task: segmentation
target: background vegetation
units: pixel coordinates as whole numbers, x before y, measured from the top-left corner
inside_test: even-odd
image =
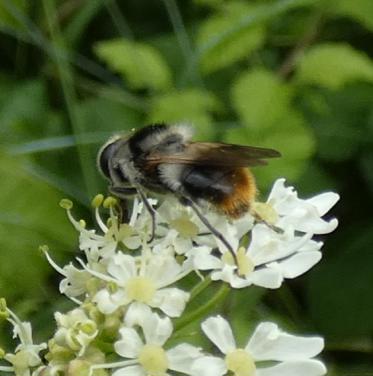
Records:
[[[238,327],[244,320],[275,319],[298,333],[319,333],[326,338],[325,358],[331,375],[373,375],[373,221],[373,60],[373,0],[196,0],[192,1],[100,0],[1,0],[0,5],[0,272],[0,293],[23,318],[31,318],[39,337],[45,339],[53,329],[52,311],[68,307],[57,294],[58,280],[37,250],[39,245],[47,243],[58,261],[65,262],[76,255],[77,236],[57,203],[63,197],[69,197],[79,204],[75,209],[78,215],[90,218],[89,200],[98,192],[105,192],[105,185],[95,168],[95,155],[101,143],[114,132],[124,132],[154,121],[185,121],[195,124],[196,138],[272,147],[282,151],[283,158],[256,172],[263,197],[277,177],[284,177],[297,187],[302,197],[326,190],[338,191],[342,198],[332,214],[340,219],[340,228],[327,238],[322,262],[308,274],[271,293],[257,289],[231,294],[225,313],[235,312]],[[0,345],[5,346],[7,341],[1,337]],[[250,309],[255,313],[247,318]]]

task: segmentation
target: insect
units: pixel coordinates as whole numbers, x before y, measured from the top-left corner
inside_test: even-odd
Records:
[[[184,125],[155,124],[141,128],[129,136],[115,136],[102,146],[98,154],[97,161],[99,170],[110,182],[109,191],[118,198],[124,199],[130,195],[138,194],[152,218],[152,233],[149,241],[154,240],[155,230],[155,211],[146,198],[147,193],[173,194],[185,205],[191,207],[202,222],[216,237],[220,239],[235,259],[235,254],[231,246],[221,233],[214,228],[200,211],[200,207],[207,203],[212,205],[217,211],[230,218],[239,218],[250,210],[256,195],[256,186],[254,177],[247,167],[265,165],[267,158],[280,157],[280,152],[271,149],[212,142],[192,142],[192,129]]]

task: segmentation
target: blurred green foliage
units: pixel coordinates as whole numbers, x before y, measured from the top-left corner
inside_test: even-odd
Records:
[[[32,315],[42,334],[53,328],[51,312],[61,306],[57,297],[58,281],[38,251],[38,246],[47,242],[57,262],[66,262],[75,255],[77,244],[76,235],[58,206],[60,198],[68,196],[77,203],[76,214],[90,219],[89,200],[95,193],[105,191],[105,184],[94,167],[97,148],[114,132],[124,132],[151,122],[191,122],[196,130],[196,138],[271,147],[282,151],[283,157],[255,171],[263,197],[277,177],[284,176],[305,196],[332,189],[341,194],[341,201],[332,214],[340,219],[340,228],[326,239],[323,261],[307,275],[271,293],[256,289],[251,293],[235,292],[224,309],[226,313],[236,312],[235,323],[241,334],[246,312],[254,310],[249,320],[273,318],[300,332],[319,333],[327,338],[325,357],[332,375],[361,375],[373,370],[373,273],[373,226],[371,209],[373,205],[373,2],[369,0],[193,0],[187,1],[165,0],[155,2],[143,0],[44,0],[36,2],[1,0],[0,5],[0,173],[0,296],[6,296],[11,306],[26,318]]]

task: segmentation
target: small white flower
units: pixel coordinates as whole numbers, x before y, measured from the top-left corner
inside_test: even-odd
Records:
[[[216,236],[212,234],[200,220],[191,208],[183,206],[175,199],[172,198],[163,202],[157,212],[160,218],[157,232],[160,236],[159,240],[155,242],[153,248],[156,253],[160,250],[165,250],[172,254],[184,255],[189,258],[194,256],[196,247],[208,247],[212,250],[218,248],[222,253],[226,251],[226,247]],[[217,231],[223,234],[226,239],[233,249],[237,248],[241,237],[250,231],[253,226],[253,217],[249,214],[237,220],[232,222],[220,214],[211,210],[204,210],[204,208],[200,208],[204,216]]]
[[[77,297],[82,295],[86,293],[87,287],[87,282],[93,277],[86,270],[82,270],[78,269],[71,263],[65,266],[64,266],[62,270],[64,273],[65,278],[60,282],[59,288],[61,293],[66,295],[70,297]]]
[[[114,344],[115,351],[122,357],[135,360],[135,364],[118,369],[113,374],[113,376],[145,376],[149,375],[160,376],[164,376],[169,375],[168,370],[172,370],[184,374],[191,375],[192,366],[195,360],[201,357],[200,349],[188,344],[181,344],[167,350],[163,347],[172,333],[173,329],[171,321],[168,317],[161,318],[156,314],[151,312],[148,307],[137,307],[134,312],[129,314],[136,317],[136,326],[140,327],[142,332],[142,337],[134,327],[123,326],[119,331],[121,339]]]
[[[202,270],[213,270],[211,277],[214,280],[222,280],[229,283],[233,288],[242,288],[253,284],[259,286],[267,288],[276,288],[280,287],[284,279],[289,279],[294,278],[306,272],[320,260],[322,255],[319,250],[322,246],[322,242],[316,242],[310,239],[310,235],[295,236],[293,231],[289,230],[281,234],[273,231],[267,225],[261,224],[256,224],[251,233],[252,238],[249,247],[246,249],[242,247],[236,252],[237,266],[229,252],[225,252],[221,258],[213,255],[207,250],[202,250],[194,257],[194,263],[196,268]]]
[[[55,343],[61,346],[66,347],[76,352],[78,356],[82,356],[88,346],[96,337],[98,333],[97,324],[87,316],[83,309],[77,308],[65,314],[58,312],[55,313],[55,318],[58,328],[54,336]]]
[[[98,309],[105,314],[109,314],[113,312],[118,308],[129,304],[132,302],[139,302],[154,308],[159,308],[166,314],[171,317],[176,317],[181,315],[189,298],[189,294],[177,288],[167,287],[176,282],[190,272],[190,270],[186,270],[176,262],[175,258],[167,255],[151,255],[150,257],[142,256],[139,258],[119,253],[110,258],[107,266],[108,278],[99,274],[94,273],[98,278],[102,277],[109,281],[108,286],[97,293],[92,301],[97,303]]]
[[[68,200],[63,200],[62,207],[66,209],[67,214],[70,221],[79,233],[79,247],[86,255],[88,262],[96,262],[101,258],[107,258],[111,256],[115,253],[119,246],[123,245],[128,249],[133,250],[139,248],[146,239],[148,232],[145,228],[151,228],[151,218],[137,201],[135,201],[132,215],[129,223],[120,223],[118,219],[118,214],[114,212],[115,198],[109,197],[104,201],[104,205],[109,212],[109,217],[106,224],[100,213],[100,207],[103,200],[103,195],[98,195],[93,199],[93,204],[95,208],[95,218],[98,226],[102,233],[102,235],[93,230],[86,229],[86,225],[83,220],[77,221],[71,213],[72,203]]]
[[[338,220],[334,218],[328,221],[321,218],[333,207],[340,198],[338,194],[331,192],[323,193],[306,200],[298,198],[298,195],[293,186],[285,187],[285,179],[281,178],[276,181],[273,186],[268,198],[267,203],[274,209],[278,216],[277,220],[274,224],[279,227],[285,229],[290,226],[298,231],[315,234],[325,234],[334,231],[338,224]]]
[[[244,348],[237,348],[230,325],[224,318],[219,316],[209,318],[202,323],[202,328],[207,337],[211,340],[224,356],[224,358],[209,356],[196,360],[193,366],[193,375],[218,376],[225,375],[229,372],[235,376],[285,376],[289,375],[320,376],[326,374],[326,368],[322,362],[313,358],[321,352],[324,346],[323,338],[317,337],[301,337],[288,334],[280,330],[276,324],[268,322],[260,323]],[[263,361],[278,362],[271,366],[260,366]]]
[[[31,369],[41,365],[41,359],[39,353],[48,347],[45,343],[37,344],[33,344],[32,333],[32,328],[30,322],[22,322],[9,308],[5,308],[7,313],[11,316],[7,319],[13,326],[13,338],[18,338],[20,342],[13,353],[9,353],[5,354],[4,359],[10,363],[11,363],[12,367],[0,367],[0,371],[11,372],[12,369],[17,376],[31,376]]]

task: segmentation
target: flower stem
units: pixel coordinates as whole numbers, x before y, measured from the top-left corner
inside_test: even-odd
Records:
[[[220,301],[224,299],[227,294],[230,290],[228,284],[223,283],[217,291],[210,300],[208,300],[205,304],[200,307],[196,309],[188,315],[177,320],[175,322],[174,326],[175,330],[174,334],[178,334],[176,332],[180,330],[194,321],[206,315],[206,313],[210,311],[214,308],[216,308],[216,306]]]
[[[210,285],[212,281],[210,277],[211,276],[208,276],[200,282],[191,290],[189,302],[191,301],[197,296],[205,289]]]

